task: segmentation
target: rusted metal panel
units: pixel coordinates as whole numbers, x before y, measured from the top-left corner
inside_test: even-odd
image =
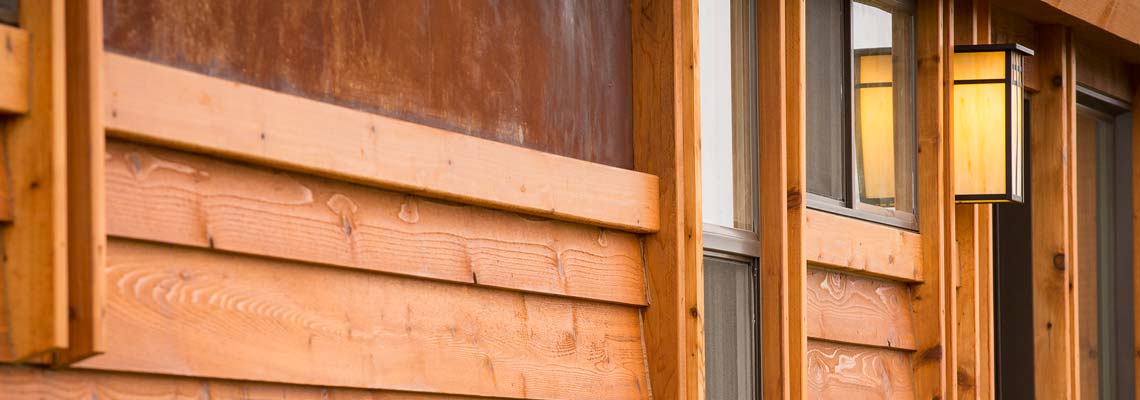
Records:
[[[410,0],[334,0],[317,2],[297,0],[105,0],[106,47],[112,51],[296,95],[365,110],[511,144],[625,168],[632,168],[630,9],[626,2],[604,0],[561,2],[518,0],[488,1]]]

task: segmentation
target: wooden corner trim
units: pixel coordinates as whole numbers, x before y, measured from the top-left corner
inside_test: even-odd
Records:
[[[487,207],[639,233],[659,231],[658,176],[612,167],[504,144],[268,90],[114,54],[105,55],[105,121],[109,134],[184,149],[219,154],[255,163],[342,179],[382,188]]]

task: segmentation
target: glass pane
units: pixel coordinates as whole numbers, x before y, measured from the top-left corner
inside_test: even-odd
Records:
[[[809,192],[843,202],[847,200],[847,189],[846,174],[848,159],[846,148],[847,104],[848,70],[846,21],[844,0],[806,0],[806,40],[810,45],[806,47],[806,109],[809,116],[806,120],[806,168]]]
[[[1078,107],[1076,156],[1078,177],[1076,185],[1081,223],[1077,225],[1078,233],[1078,290],[1080,310],[1077,314],[1079,319],[1078,351],[1082,399],[1115,399],[1115,367],[1117,352],[1114,345],[1116,338],[1114,299],[1115,257],[1114,234],[1115,230],[1114,201],[1116,197],[1114,187],[1114,125],[1111,118],[1085,107]]]
[[[706,390],[708,399],[755,399],[758,373],[756,345],[757,341],[755,281],[752,264],[712,257],[704,257],[705,326]]]
[[[737,229],[754,230],[754,198],[756,131],[756,106],[754,0],[701,0],[699,4],[700,64],[700,127],[702,159],[702,198],[704,222]]]
[[[851,5],[851,25],[853,72],[855,76],[853,90],[855,166],[855,182],[860,203],[886,208],[893,216],[913,215],[915,202],[915,161],[913,17],[908,10],[884,8],[854,1]]]

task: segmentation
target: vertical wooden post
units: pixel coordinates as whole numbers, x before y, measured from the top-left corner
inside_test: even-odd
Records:
[[[1038,399],[1067,398],[1073,394],[1074,386],[1072,371],[1072,325],[1070,311],[1071,256],[1070,241],[1072,222],[1069,216],[1071,197],[1070,166],[1073,133],[1070,124],[1070,112],[1075,93],[1071,92],[1073,76],[1070,35],[1066,27],[1059,26],[1043,26],[1039,28],[1039,48],[1035,56],[1043,80],[1040,92],[1034,97],[1030,140],[1032,208],[1031,212],[1033,255],[1032,259],[1033,285],[1034,356],[1035,394]]]
[[[57,355],[55,362],[59,364],[69,364],[102,351],[102,321],[104,294],[104,267],[106,242],[105,221],[104,166],[105,140],[103,119],[102,84],[103,25],[101,0],[69,0],[66,5],[67,111],[68,257],[69,346]]]
[[[704,399],[706,394],[705,381],[705,366],[703,318],[705,314],[704,303],[702,215],[701,185],[699,81],[699,43],[697,9],[698,0],[681,0],[680,9],[681,54],[682,134],[683,182],[685,186],[683,197],[686,242],[684,246],[685,278],[686,336],[686,392],[689,399]]]
[[[0,323],[6,325],[7,337],[0,341],[0,361],[41,360],[51,352],[68,346],[67,283],[66,145],[64,37],[64,0],[43,0],[22,3],[20,25],[30,33],[30,100],[27,114],[6,122],[3,134],[11,178],[13,205],[13,223],[0,229],[3,242],[2,299],[4,303],[4,316]]]
[[[632,16],[633,120],[635,169],[660,177],[660,232],[644,236],[645,260],[647,264],[650,306],[644,310],[644,334],[652,393],[655,398],[668,399],[699,398],[703,393],[698,382],[695,386],[689,382],[703,361],[699,336],[689,336],[699,331],[700,313],[696,290],[701,286],[701,225],[699,209],[698,158],[699,148],[696,130],[695,113],[696,74],[685,61],[695,59],[695,40],[685,41],[686,37],[695,38],[696,17],[691,0],[631,0]]]
[[[785,72],[786,118],[786,172],[787,248],[788,282],[787,286],[789,333],[789,373],[790,387],[788,392],[791,399],[803,398],[807,370],[806,351],[806,260],[803,250],[803,228],[806,222],[805,210],[806,172],[806,51],[806,17],[804,0],[786,0],[786,57],[787,63]]]
[[[917,73],[918,178],[919,194],[919,228],[922,246],[922,267],[924,282],[913,287],[912,307],[915,319],[924,323],[915,323],[915,344],[917,350],[912,361],[917,399],[947,398],[950,381],[947,362],[954,349],[945,347],[947,339],[947,275],[946,260],[950,226],[947,216],[950,203],[951,190],[947,183],[950,178],[948,166],[949,160],[945,112],[947,75],[947,42],[948,4],[942,0],[918,2],[916,52],[918,62]]]

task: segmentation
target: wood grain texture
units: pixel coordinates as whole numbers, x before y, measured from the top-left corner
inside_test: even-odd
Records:
[[[991,29],[991,43],[1018,43],[1037,50],[1038,42],[1034,23],[1022,16],[1002,8],[995,8],[992,14]],[[1042,82],[1038,70],[1036,57],[1026,57],[1025,62],[1025,86],[1032,91],[1037,91],[1041,89]]]
[[[106,165],[108,233],[115,236],[443,280],[646,306],[645,277],[638,236],[629,233],[556,221],[543,220],[497,211],[442,202],[299,174],[291,174],[154,147],[112,140],[107,147]]]
[[[807,340],[807,362],[805,399],[867,400],[874,399],[897,400],[917,398],[914,391],[910,356],[909,352],[885,349],[879,349],[848,345],[815,340]]]
[[[683,248],[685,297],[685,347],[686,365],[684,383],[688,396],[700,400],[706,397],[705,334],[704,329],[705,299],[702,197],[701,184],[701,161],[700,134],[699,30],[697,18],[699,0],[682,0],[679,5],[680,19],[681,63],[690,67],[680,69],[681,109],[681,176],[684,189],[682,196],[683,205],[683,223],[686,227]]]
[[[639,232],[654,232],[659,228],[657,176],[602,165],[503,144],[219,79],[118,55],[106,55],[106,125],[113,134],[177,147],[209,152],[281,168],[309,172],[405,192],[529,214]]]
[[[458,400],[470,397],[373,390],[278,384],[271,383],[206,379],[79,370],[54,370],[9,366],[0,366],[0,400],[40,399],[45,400],[95,400],[104,399],[127,400],[201,400],[205,399],[222,400],[395,400]]]
[[[102,318],[105,295],[103,267],[105,262],[106,230],[104,171],[105,138],[103,119],[102,87],[103,65],[103,32],[102,5],[100,0],[68,1],[65,13],[66,28],[67,86],[67,155],[68,291],[69,343],[67,349],[60,351],[55,358],[56,364],[66,364],[100,352],[103,344]]]
[[[505,143],[617,167],[632,168],[630,34],[630,8],[627,1],[585,1],[557,2],[524,0],[484,1],[442,0],[311,0],[104,0],[107,17],[107,47],[114,52],[268,89]]]
[[[871,346],[910,350],[915,350],[914,329],[910,309],[910,290],[905,284],[857,276],[850,274],[813,268],[808,268],[806,276],[807,286],[805,307],[807,316],[806,333],[809,338]]]
[[[806,45],[806,5],[804,1],[788,0],[786,4],[785,90],[786,100],[786,189],[787,203],[788,267],[787,300],[789,372],[790,387],[787,393],[789,398],[803,398],[805,394],[807,363],[807,260],[805,247],[806,235],[806,214],[805,191],[807,186],[806,167]]]
[[[813,264],[909,282],[919,282],[923,281],[921,235],[912,232],[814,210],[806,210],[803,245],[807,261]]]
[[[1077,83],[1123,101],[1128,101],[1131,97],[1132,84],[1128,63],[1116,57],[1112,53],[1084,42],[1076,41],[1074,45],[1076,60],[1076,75]]]
[[[339,269],[333,269],[122,240],[110,240],[108,258],[107,352],[78,363],[78,367],[216,378],[515,398],[612,399],[648,398],[648,388],[637,308],[478,288]]]
[[[979,372],[981,355],[980,351],[979,306],[979,234],[979,206],[975,204],[957,204],[956,209],[956,237],[958,253],[958,263],[960,282],[956,289],[957,313],[957,322],[958,326],[956,340],[958,363],[957,371],[958,397],[964,399],[979,398],[978,388],[981,386]]]
[[[1030,173],[1032,202],[1033,284],[1034,358],[1035,392],[1038,399],[1067,398],[1073,390],[1071,330],[1073,326],[1069,313],[1070,256],[1069,229],[1070,184],[1066,162],[1071,156],[1068,103],[1075,101],[1075,93],[1070,93],[1065,82],[1072,78],[1070,36],[1063,26],[1045,26],[1040,28],[1039,48],[1036,56],[1043,76],[1061,80],[1062,85],[1047,85],[1034,97],[1030,141],[1030,153],[1032,169]]]
[[[29,61],[29,39],[27,31],[7,25],[0,24],[0,52],[0,82],[4,82],[0,87],[0,114],[22,114],[28,111],[29,81],[30,66]]]
[[[915,325],[915,351],[911,362],[914,372],[914,394],[917,399],[945,398],[952,393],[949,373],[953,373],[949,360],[953,350],[948,333],[947,264],[949,225],[945,210],[951,206],[952,186],[948,167],[950,143],[946,140],[946,110],[944,106],[950,93],[945,89],[948,64],[944,62],[950,35],[945,34],[946,24],[950,23],[946,0],[918,2],[916,11],[917,107],[918,166],[917,170],[919,229],[922,253],[923,282],[912,287],[912,304],[913,320],[922,322]]]
[[[1082,21],[1093,25],[1134,44],[1140,44],[1140,2],[1132,0],[1083,0],[1079,1],[1059,0],[1038,0],[1041,2],[1075,17]]]
[[[11,191],[13,202],[12,223],[0,228],[4,251],[2,283],[0,297],[6,301],[1,331],[7,331],[6,340],[0,340],[0,360],[11,361],[36,357],[68,345],[67,285],[66,136],[65,123],[64,0],[23,2],[21,9],[22,28],[29,32],[30,92],[36,94],[30,100],[28,112],[22,116],[8,120],[4,125],[5,161],[9,167]]]
[[[650,306],[644,310],[644,340],[653,397],[665,399],[697,397],[700,393],[688,393],[691,357],[687,355],[693,347],[687,324],[692,313],[687,307],[692,303],[690,290],[695,285],[685,280],[702,266],[691,257],[701,254],[701,244],[692,233],[701,229],[700,221],[691,218],[701,216],[694,208],[700,205],[685,201],[695,198],[699,175],[685,156],[699,149],[685,147],[688,135],[695,135],[696,121],[685,121],[687,109],[694,106],[696,97],[685,98],[684,53],[696,50],[686,47],[685,37],[686,17],[681,1],[632,0],[630,4],[632,17],[632,31],[634,166],[636,170],[660,177],[658,197],[660,230],[643,238]]]

